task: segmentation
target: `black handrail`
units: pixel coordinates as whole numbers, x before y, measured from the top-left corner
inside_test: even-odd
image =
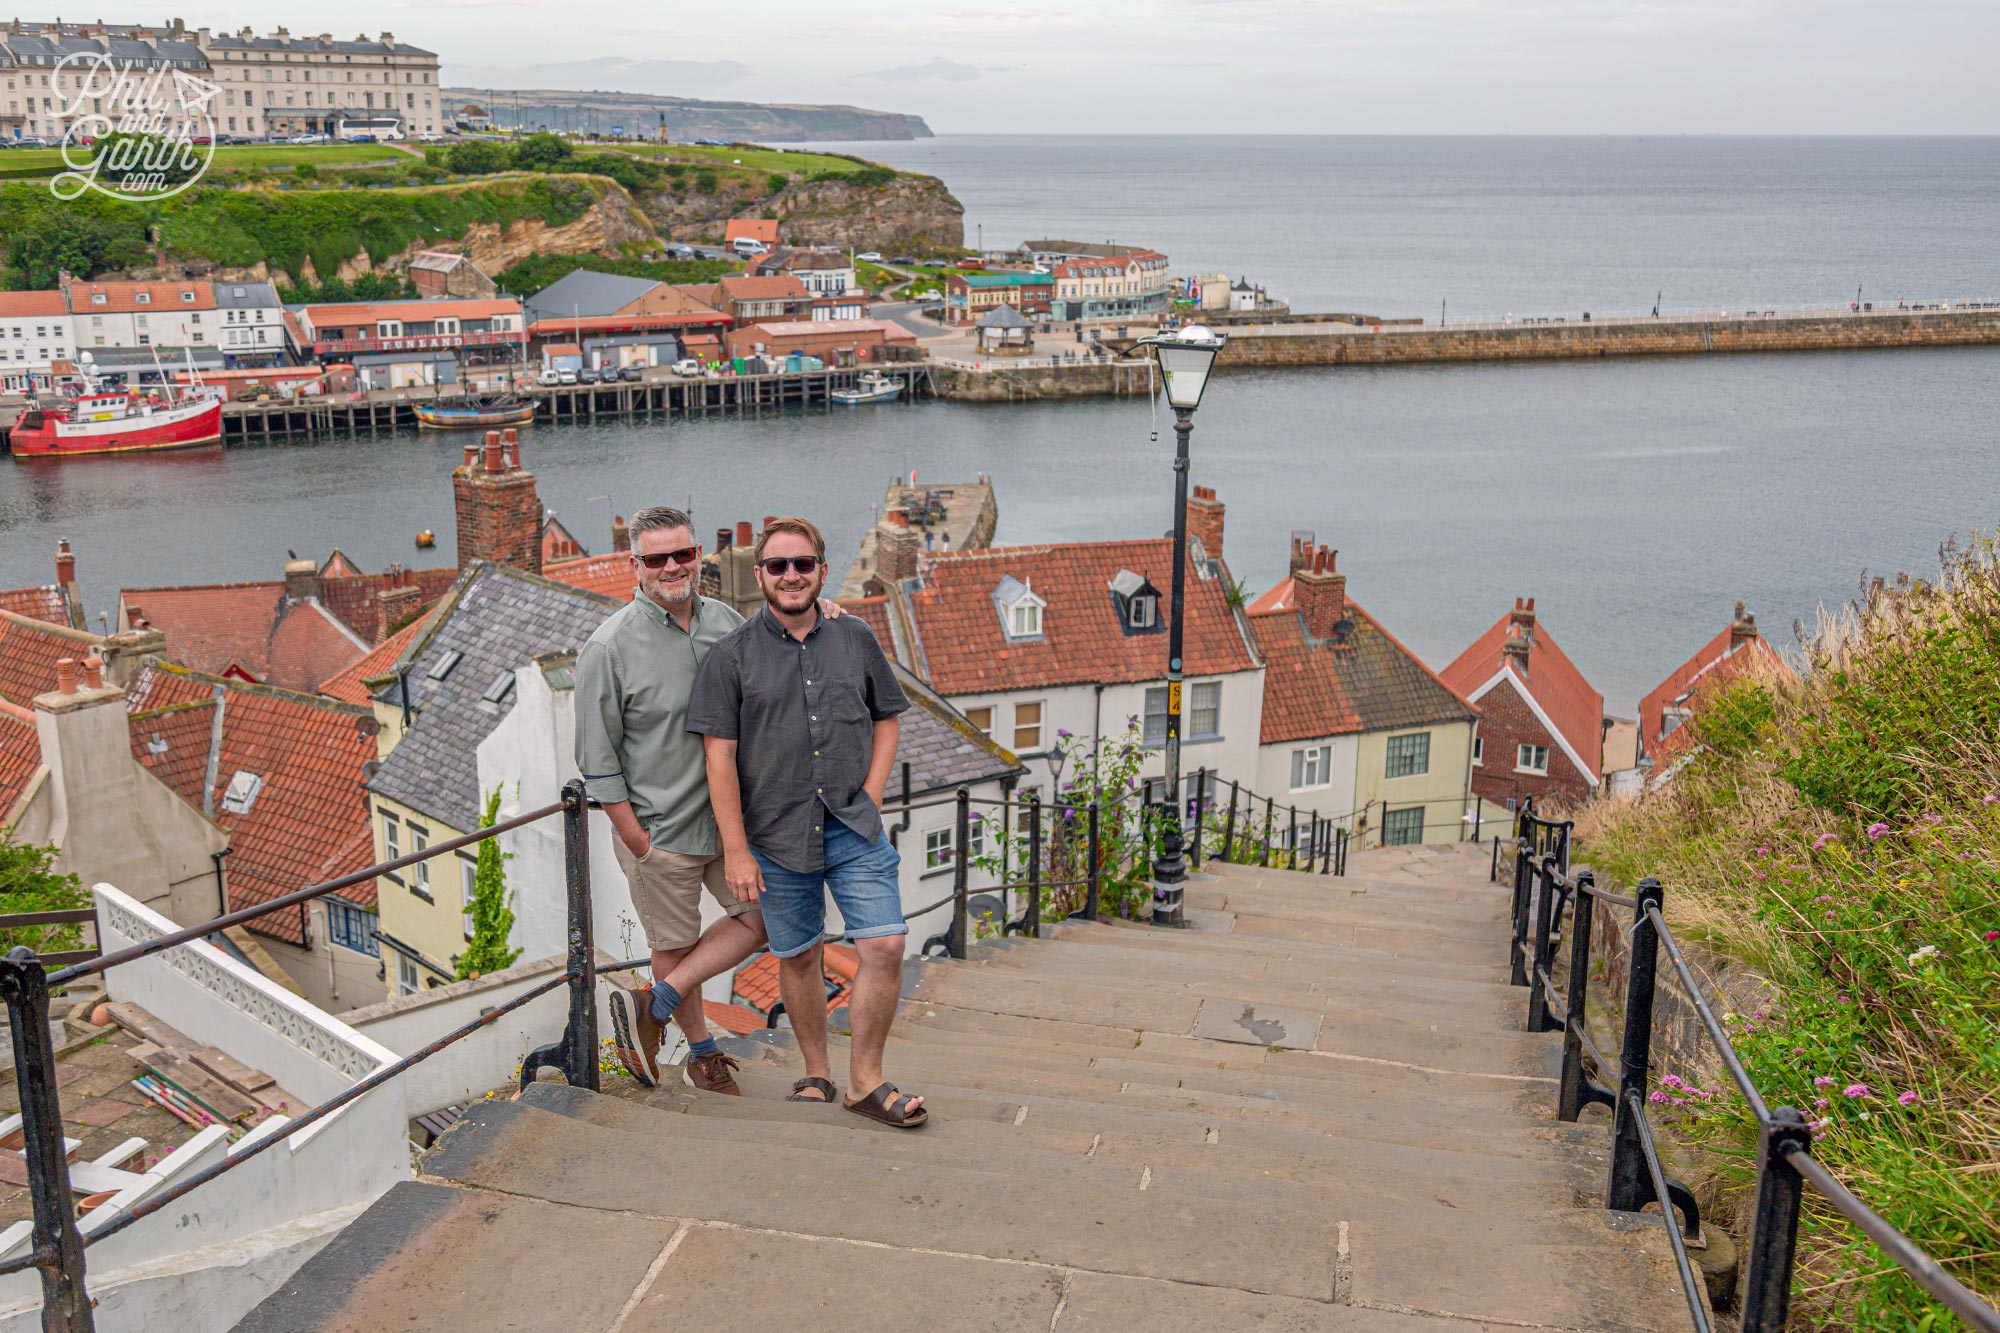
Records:
[[[1616,1113],[1606,1207],[1628,1212],[1659,1203],[1694,1326],[1703,1333],[1711,1328],[1681,1236],[1700,1234],[1700,1213],[1691,1190],[1664,1173],[1646,1107],[1654,999],[1661,948],[1759,1128],[1756,1195],[1740,1300],[1739,1333],[1782,1333],[1788,1318],[1802,1188],[1807,1183],[1881,1249],[1910,1279],[1980,1333],[2000,1333],[2000,1314],[1866,1204],[1811,1155],[1812,1137],[1807,1118],[1795,1108],[1767,1106],[1663,916],[1664,889],[1657,879],[1643,879],[1632,896],[1600,889],[1589,870],[1568,874],[1569,828],[1525,813],[1517,820],[1515,930],[1509,952],[1515,983],[1530,987],[1527,1031],[1564,1031],[1558,1118],[1574,1123],[1588,1103],[1604,1104]],[[1593,932],[1593,904],[1625,906],[1633,911],[1618,1094],[1588,1078],[1585,1055],[1602,1077],[1611,1065],[1590,1039],[1585,1026]],[[1558,994],[1554,982],[1552,927],[1558,895],[1573,904],[1573,918],[1565,935],[1569,951],[1567,992]],[[1535,903],[1532,941],[1519,938],[1530,899]]]

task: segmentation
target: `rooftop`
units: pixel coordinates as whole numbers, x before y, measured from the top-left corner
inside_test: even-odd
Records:
[[[1511,678],[1518,693],[1532,702],[1545,724],[1557,736],[1572,764],[1595,782],[1601,774],[1603,699],[1535,618],[1532,601],[1517,601],[1515,609],[1499,618],[1441,673],[1441,678],[1458,694],[1474,703],[1503,678]],[[1525,674],[1505,650],[1514,624],[1525,614]]]
[[[369,651],[370,642],[333,613],[317,596],[289,598],[284,580],[208,585],[189,585],[121,590],[120,604],[126,627],[141,619],[166,634],[166,653],[172,660],[203,671],[238,674],[251,680],[309,692]]]
[[[1673,715],[1675,710],[1696,710],[1703,694],[1723,682],[1752,671],[1773,671],[1789,675],[1790,668],[1757,630],[1754,617],[1746,614],[1744,604],[1738,602],[1733,622],[1720,631],[1640,701],[1639,742],[1641,757],[1662,764],[1680,755],[1692,741],[1680,725],[1685,717]]]

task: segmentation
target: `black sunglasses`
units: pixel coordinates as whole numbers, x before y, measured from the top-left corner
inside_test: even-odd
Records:
[[[767,576],[774,578],[782,577],[788,569],[800,575],[810,575],[822,564],[821,558],[816,556],[781,557],[767,558],[760,562],[761,567]]]
[[[638,558],[647,568],[656,571],[665,568],[669,563],[681,566],[695,565],[700,557],[700,545],[693,545],[667,552],[639,554]]]

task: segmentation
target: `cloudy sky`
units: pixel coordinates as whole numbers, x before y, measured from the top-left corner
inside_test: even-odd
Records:
[[[2000,46],[2000,0],[928,0],[761,0],[754,6],[603,0],[582,10],[566,0],[355,0],[342,6],[342,30],[386,31],[444,54],[446,82],[468,86],[598,88],[749,100],[840,103],[921,114],[938,133],[1627,133],[2000,133],[2000,99],[1992,96],[1990,63]],[[323,30],[325,9],[280,0],[259,10],[258,25]],[[244,10],[184,11],[190,25],[239,25]]]

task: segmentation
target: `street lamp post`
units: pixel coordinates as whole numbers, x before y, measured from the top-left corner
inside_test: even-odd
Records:
[[[1176,439],[1173,564],[1170,601],[1164,800],[1160,850],[1154,866],[1153,924],[1178,928],[1184,925],[1183,895],[1186,873],[1183,832],[1184,814],[1180,801],[1180,753],[1183,711],[1183,656],[1187,551],[1187,502],[1190,442],[1194,413],[1200,402],[1211,368],[1226,339],[1201,325],[1195,324],[1142,340],[1136,345],[1153,347],[1168,401],[1175,414],[1174,430]]]

